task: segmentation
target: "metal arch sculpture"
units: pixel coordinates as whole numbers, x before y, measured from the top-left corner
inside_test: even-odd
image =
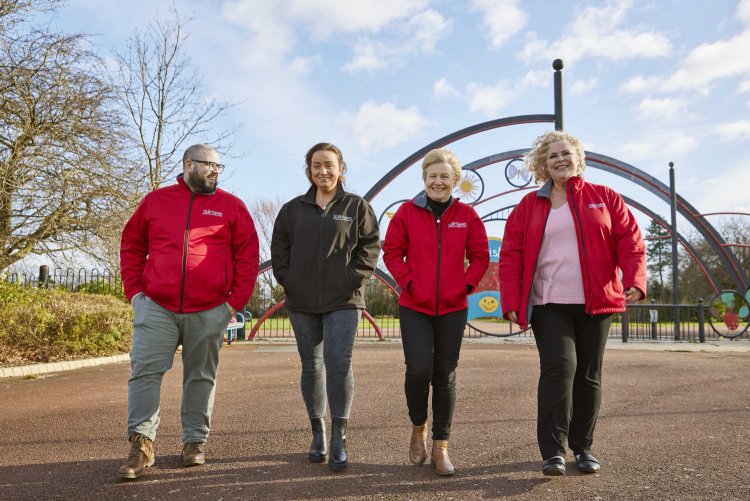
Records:
[[[498,128],[515,125],[537,123],[555,123],[555,115],[549,114],[536,114],[534,115],[526,115],[502,118],[485,122],[468,127],[447,135],[427,145],[413,153],[394,167],[384,176],[364,195],[364,199],[370,202],[392,181],[431,150],[443,147],[460,139],[483,132]]]
[[[690,222],[705,239],[720,259],[730,275],[738,290],[746,290],[750,284],[747,273],[732,252],[727,249],[727,244],[713,226],[690,204],[682,196],[677,195],[677,211]],[[633,166],[610,157],[592,152],[586,152],[586,161],[588,165],[625,178],[646,189],[668,203],[670,202],[670,189],[661,181]]]
[[[728,249],[729,245],[725,242],[716,229],[683,198],[677,194],[677,210],[707,241],[729,273],[738,290],[746,290],[750,285],[746,272],[733,253]],[[641,170],[629,164],[595,152],[585,151],[587,166],[605,171],[623,178],[636,184],[656,195],[669,205],[670,199],[670,188],[657,179]],[[478,170],[497,163],[522,157],[529,149],[519,149],[494,154],[474,161],[466,165],[466,169]],[[706,276],[708,268],[702,258],[692,249],[685,247],[699,265]],[[503,195],[517,191],[534,188],[525,187],[511,190],[487,197],[476,202],[476,206]],[[630,204],[647,214],[652,211],[642,210],[646,207],[628,198],[634,203]],[[712,288],[716,290],[716,280],[709,278]],[[682,237],[683,247],[686,241]]]
[[[707,264],[694,247],[678,231],[677,235],[678,241],[696,264],[704,275],[715,293],[719,292],[718,285],[718,281],[711,272]],[[661,226],[671,235],[671,225],[659,215],[644,205],[626,196],[621,195],[627,204],[639,210],[643,213],[647,215]]]

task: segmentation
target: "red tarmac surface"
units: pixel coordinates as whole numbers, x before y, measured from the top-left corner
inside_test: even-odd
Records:
[[[350,467],[343,473],[331,474],[326,464],[308,463],[309,427],[299,390],[299,361],[294,345],[275,343],[237,343],[223,349],[212,432],[207,445],[208,463],[202,467],[180,468],[179,398],[181,379],[179,356],[164,382],[162,394],[162,424],[156,441],[157,463],[139,480],[119,482],[115,474],[129,448],[124,435],[129,364],[121,363],[40,376],[35,379],[0,379],[0,417],[4,432],[0,441],[0,500],[70,499],[200,499],[223,500],[254,499],[436,499],[731,500],[750,500],[750,352],[694,352],[639,349],[636,343],[624,350],[608,349],[605,357],[604,398],[593,450],[604,466],[599,474],[585,476],[577,473],[569,453],[566,477],[542,477],[535,437],[535,417],[538,359],[534,345],[465,343],[458,371],[458,402],[449,451],[458,473],[452,478],[437,477],[427,465],[419,468],[408,463],[407,450],[410,429],[403,393],[403,355],[398,341],[357,343],[354,360],[356,393],[349,433]]]

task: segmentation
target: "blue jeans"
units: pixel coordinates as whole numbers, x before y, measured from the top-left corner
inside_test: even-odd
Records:
[[[310,420],[326,416],[326,399],[329,404],[332,417],[348,419],[353,399],[354,383],[351,359],[361,311],[357,309],[344,309],[320,314],[315,314],[292,311],[288,312],[294,332],[302,366],[301,381],[301,390]]]

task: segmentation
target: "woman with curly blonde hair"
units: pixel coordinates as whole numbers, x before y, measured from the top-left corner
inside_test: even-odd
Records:
[[[542,470],[545,475],[565,475],[565,444],[574,452],[576,468],[584,474],[600,470],[600,462],[592,453],[593,436],[601,400],[601,377],[604,350],[613,314],[625,311],[626,304],[646,297],[646,267],[645,248],[639,227],[621,197],[609,187],[587,183],[582,176],[585,166],[584,150],[579,140],[564,131],[549,131],[537,138],[526,158],[527,167],[542,186],[538,191],[526,195],[510,214],[505,227],[499,262],[500,292],[503,316],[525,328],[531,323],[540,359],[540,373],[538,390],[537,439],[543,461]]]

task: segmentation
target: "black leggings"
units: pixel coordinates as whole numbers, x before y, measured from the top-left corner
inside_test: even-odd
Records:
[[[447,440],[450,436],[452,421],[456,398],[456,372],[467,315],[467,309],[439,316],[429,315],[401,306],[399,310],[402,341],[406,364],[405,391],[409,414],[412,424],[419,426],[426,422],[428,413],[429,386],[433,387],[432,402],[433,421],[432,426],[432,436],[434,440]]]
[[[565,440],[575,454],[590,452],[601,400],[601,382],[603,355],[612,318],[612,314],[600,315],[587,315],[582,304],[550,304],[534,306],[531,321],[540,360],[540,374],[538,388],[537,434],[539,447],[543,461],[555,456],[565,456]]]

